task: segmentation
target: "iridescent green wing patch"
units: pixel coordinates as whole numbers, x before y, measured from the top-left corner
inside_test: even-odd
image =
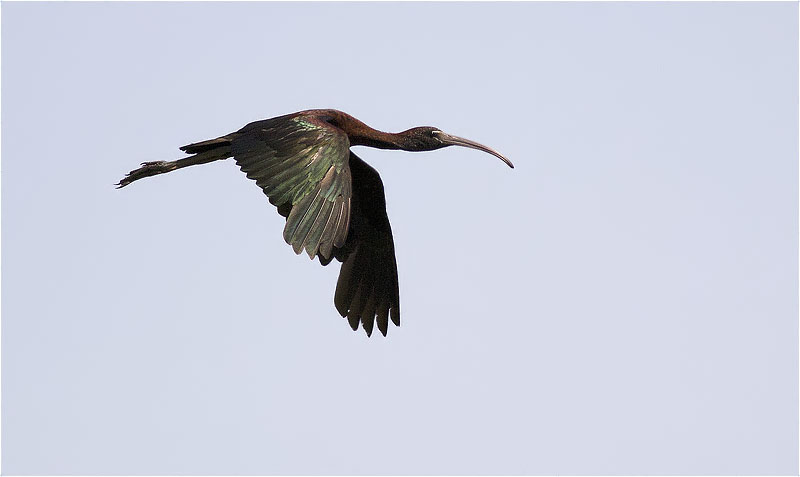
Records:
[[[352,195],[351,174],[348,164],[350,143],[346,135],[338,129],[326,123],[309,118],[287,116],[251,123],[232,135],[231,148],[234,159],[248,178],[253,179],[287,220],[283,234],[285,240],[299,254],[304,248],[311,258],[318,254],[327,259],[331,258],[333,247],[343,247],[348,233]]]

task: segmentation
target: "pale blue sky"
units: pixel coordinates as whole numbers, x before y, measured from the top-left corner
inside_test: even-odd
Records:
[[[798,221],[798,98],[797,3],[719,3],[463,4],[4,3],[2,7],[2,469],[5,474],[792,474],[798,473]],[[487,154],[453,148],[418,154],[357,148],[358,154],[382,173],[396,244],[404,325],[386,338],[351,332],[332,304],[338,267],[324,267],[294,254],[281,238],[283,220],[231,161],[187,169],[115,190],[113,184],[140,162],[180,158],[178,146],[234,131],[247,122],[309,108],[339,108],[382,130],[396,131],[423,124],[486,143],[515,161],[514,171]]]

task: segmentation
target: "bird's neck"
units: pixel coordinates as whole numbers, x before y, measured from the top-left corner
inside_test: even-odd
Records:
[[[345,113],[336,110],[331,122],[345,132],[349,139],[351,146],[365,146],[383,149],[401,149],[403,138],[398,134],[385,132],[374,129],[357,119]]]
[[[371,130],[364,134],[348,134],[352,146],[359,145],[382,149],[402,149],[400,140],[395,133],[388,133],[369,128]]]

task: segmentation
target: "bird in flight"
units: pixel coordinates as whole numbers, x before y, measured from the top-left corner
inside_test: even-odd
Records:
[[[360,324],[370,337],[375,323],[382,334],[386,336],[389,318],[398,327],[400,323],[399,290],[393,238],[385,206],[384,188],[378,172],[349,150],[352,145],[410,151],[430,151],[449,146],[461,146],[480,150],[496,156],[513,169],[513,164],[495,150],[470,140],[447,134],[435,127],[417,127],[398,133],[387,133],[376,130],[344,112],[330,109],[304,111],[250,123],[237,131],[220,137],[183,146],[179,149],[191,155],[175,161],[146,162],[126,175],[117,185],[119,189],[137,180],[189,166],[208,163],[232,157],[243,172],[259,186],[286,221],[283,238],[299,255],[304,249],[311,259],[318,257],[321,265],[327,265],[335,258],[342,263],[334,298],[336,308],[355,332]]]

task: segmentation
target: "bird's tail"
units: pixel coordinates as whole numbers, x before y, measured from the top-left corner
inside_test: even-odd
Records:
[[[224,136],[219,138],[187,145],[180,148],[182,151],[194,155],[174,161],[167,161],[145,162],[141,164],[141,167],[128,173],[125,177],[116,184],[117,188],[121,188],[139,179],[172,171],[181,168],[189,166],[203,164],[220,160],[226,159],[231,156],[231,137]]]

